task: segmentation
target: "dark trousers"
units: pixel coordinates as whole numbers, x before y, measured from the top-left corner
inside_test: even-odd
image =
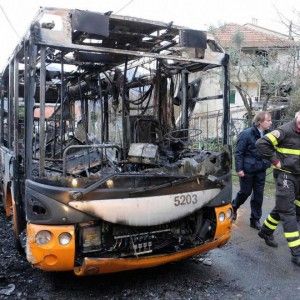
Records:
[[[282,222],[285,238],[287,239],[288,245],[291,251],[292,255],[300,256],[300,244],[299,229],[297,223],[297,218],[296,213],[299,214],[299,209],[297,205],[295,205],[295,200],[298,200],[297,197],[299,195],[300,187],[300,176],[282,172],[280,172],[276,177],[276,203],[274,208],[264,222],[261,230],[269,235],[273,234],[280,220]]]
[[[247,174],[243,177],[240,177],[240,190],[237,194],[236,198],[232,202],[234,208],[237,209],[246,201],[248,197],[252,194],[250,202],[251,208],[251,215],[250,220],[260,220],[262,213],[262,208],[264,188],[265,185],[266,171],[257,172],[252,174]]]

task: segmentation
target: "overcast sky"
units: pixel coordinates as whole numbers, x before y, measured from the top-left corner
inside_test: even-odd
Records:
[[[0,51],[0,73],[7,60],[14,48],[27,29],[33,17],[41,6],[85,9],[93,11],[104,12],[111,10],[119,14],[144,18],[167,22],[174,21],[175,24],[189,27],[197,29],[205,30],[211,25],[218,26],[228,22],[232,22],[240,24],[251,23],[253,19],[256,19],[258,25],[284,33],[287,33],[287,29],[281,24],[280,18],[293,19],[294,22],[300,24],[300,20],[298,12],[300,12],[300,0],[105,0],[7,0],[0,0],[0,34],[1,38]],[[16,34],[5,17],[1,9],[3,9],[16,32]]]

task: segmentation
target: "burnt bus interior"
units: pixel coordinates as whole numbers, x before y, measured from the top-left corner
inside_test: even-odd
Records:
[[[85,256],[96,257],[140,255],[150,253],[164,253],[201,244],[213,236],[216,216],[211,208],[229,202],[231,198],[230,177],[231,164],[228,143],[228,123],[229,118],[227,65],[228,57],[212,38],[202,31],[192,30],[169,24],[113,15],[74,10],[43,8],[30,27],[29,33],[17,47],[1,77],[1,147],[12,155],[14,177],[17,183],[13,187],[17,216],[17,234],[21,234],[24,228],[26,206],[26,219],[36,224],[75,224],[74,217],[68,216],[68,221],[44,199],[28,196],[37,183],[46,195],[65,205],[72,200],[106,199],[156,196],[216,188],[220,188],[220,194],[202,208],[180,219],[139,224],[127,224],[124,220],[114,224],[87,214],[78,221],[77,232],[77,264]],[[217,152],[198,148],[194,141],[202,138],[200,129],[190,127],[190,119],[199,102],[217,98],[223,103],[224,111],[222,130],[223,149]],[[203,79],[209,71],[219,75],[221,88],[219,93],[202,96]]]

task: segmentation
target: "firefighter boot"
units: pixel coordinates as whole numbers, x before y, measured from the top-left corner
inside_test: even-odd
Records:
[[[250,227],[255,229],[259,230],[261,229],[261,225],[259,221],[260,220],[250,219]]]
[[[268,235],[262,231],[261,230],[258,232],[258,236],[263,239],[264,239],[266,244],[271,247],[275,247],[274,248],[278,247],[278,243],[275,240],[273,234],[269,235]]]
[[[292,257],[291,261],[295,264],[299,266],[300,266],[300,256],[292,256]]]

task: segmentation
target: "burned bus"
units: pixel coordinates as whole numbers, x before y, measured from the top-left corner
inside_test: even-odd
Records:
[[[13,232],[17,247],[24,252],[29,263],[45,271],[73,271],[78,276],[115,272],[156,266],[188,258],[224,245],[230,238],[232,220],[231,195],[231,157],[228,132],[229,116],[228,83],[228,57],[214,39],[205,32],[165,23],[123,16],[72,9],[41,8],[24,37],[15,49],[1,75],[1,105],[0,122],[1,162],[1,194],[5,215],[12,218]],[[222,106],[222,122],[218,135],[221,147],[212,149],[198,145],[207,137],[203,129],[191,125],[191,118],[204,101],[215,101]],[[207,80],[207,73],[215,79]]]

